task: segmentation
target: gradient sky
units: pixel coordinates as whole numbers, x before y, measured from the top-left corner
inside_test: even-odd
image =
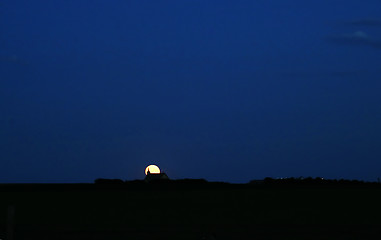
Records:
[[[67,0],[63,1],[39,0],[0,0],[0,182],[92,182],[97,178],[143,179],[145,166],[155,163],[172,178],[202,178],[212,181],[224,181],[242,183],[266,177],[315,177],[356,179],[375,181],[381,174],[381,1],[377,0],[271,0],[210,0],[180,0],[163,1],[151,0]]]

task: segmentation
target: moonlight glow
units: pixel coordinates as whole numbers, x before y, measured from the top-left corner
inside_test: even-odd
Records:
[[[145,170],[145,174],[147,175],[148,170],[149,170],[151,174],[159,174],[160,172],[160,170],[158,166],[154,165],[150,165],[148,166],[147,166]]]

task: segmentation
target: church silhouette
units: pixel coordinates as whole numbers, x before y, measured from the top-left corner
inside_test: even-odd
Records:
[[[145,179],[146,183],[147,182],[158,180],[169,180],[169,178],[166,173],[162,172],[158,173],[151,173],[149,169],[148,169]]]

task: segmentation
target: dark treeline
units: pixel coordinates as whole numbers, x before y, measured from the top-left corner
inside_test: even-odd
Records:
[[[262,188],[266,189],[267,188],[312,187],[327,187],[331,188],[354,187],[379,188],[381,187],[381,183],[377,182],[367,182],[358,180],[334,179],[313,178],[311,177],[301,178],[303,177],[296,178],[292,177],[288,178],[278,178],[276,179],[268,177],[262,180],[253,180],[244,184],[233,184],[225,182],[209,182],[204,179],[182,179],[176,180],[162,179],[149,181],[141,180],[128,180],[99,178],[94,181],[94,183],[62,184],[0,184],[0,191],[76,191],[98,191],[131,190],[135,191],[155,189],[168,190],[203,189],[215,189]]]
[[[262,180],[253,180],[248,183],[244,184],[232,184],[225,182],[209,182],[204,179],[187,179],[171,180],[167,179],[163,180],[156,180],[147,182],[143,180],[124,181],[120,179],[104,179],[102,178],[96,179],[94,183],[97,185],[116,185],[134,187],[159,186],[167,186],[174,187],[178,186],[185,187],[195,187],[199,188],[208,187],[218,187],[239,186],[243,187],[266,186],[377,186],[377,187],[381,186],[380,182],[369,182],[357,180],[338,179],[325,179],[318,177],[314,178],[310,177],[303,178],[303,177],[296,178],[292,177],[288,178],[278,178],[276,179],[268,177]]]
[[[204,179],[187,179],[171,180],[167,179],[153,180],[148,182],[144,180],[140,180],[124,181],[120,179],[108,179],[100,178],[95,180],[95,185],[104,186],[120,186],[120,187],[124,186],[128,188],[138,189],[157,188],[186,188],[200,188],[221,187],[225,187],[233,184],[222,182],[209,182]]]
[[[310,177],[305,177],[307,178],[302,177],[294,178],[295,177],[273,179],[273,178],[268,177],[263,180],[253,180],[248,183],[251,184],[256,184],[261,183],[265,185],[307,185],[312,186],[310,185],[325,186],[376,186],[380,186],[381,184],[378,182],[369,182],[358,180],[338,179],[340,180],[334,179],[326,179],[319,177],[314,178]]]

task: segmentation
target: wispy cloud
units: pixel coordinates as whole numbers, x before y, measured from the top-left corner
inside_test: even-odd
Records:
[[[302,79],[311,78],[325,78],[329,77],[329,78],[333,77],[334,78],[345,78],[358,77],[365,73],[363,72],[365,71],[349,71],[321,70],[322,71],[316,70],[318,71],[302,71],[286,72],[282,73],[282,76],[292,78],[304,78]]]
[[[381,27],[381,19],[360,19],[358,20],[348,21],[344,23],[348,25],[359,26],[368,26],[377,27]]]
[[[19,64],[26,65],[28,65],[28,63],[18,57],[19,56],[13,55],[9,55],[11,56],[0,56],[0,62],[7,62]]]
[[[360,45],[369,46],[375,48],[381,49],[381,39],[377,39],[370,36],[364,32],[362,31],[356,31],[356,32],[348,34],[333,35],[328,37],[327,40],[333,43],[339,44],[354,45]]]

